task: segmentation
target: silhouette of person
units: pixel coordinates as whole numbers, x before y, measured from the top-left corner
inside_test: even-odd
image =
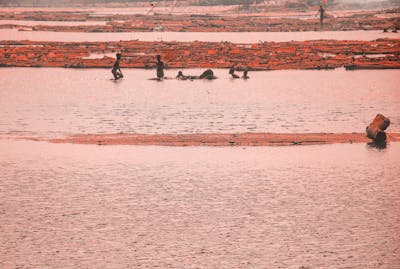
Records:
[[[235,71],[235,66],[233,66],[229,69],[229,73],[232,77],[233,78],[239,78],[239,76],[234,73]]]
[[[185,76],[182,71],[178,71],[178,75],[175,77],[180,80],[184,80],[191,79],[191,76]]]
[[[248,75],[248,70],[245,70],[243,73],[243,74],[242,78],[245,79],[249,79],[250,77]]]
[[[161,60],[161,56],[159,55],[157,55],[157,62],[156,66],[157,72],[157,78],[160,80],[164,78],[164,64]]]
[[[210,69],[208,69],[204,71],[199,77],[201,79],[208,79],[210,80],[215,78],[213,71]]]
[[[320,5],[320,9],[319,9],[318,13],[320,17],[320,24],[322,30],[323,27],[323,21],[325,17],[325,11],[323,7],[321,6],[323,5]]]
[[[122,56],[121,53],[117,53],[116,56],[116,60],[114,64],[112,69],[112,73],[114,77],[115,80],[117,80],[123,77],[122,70],[121,72],[120,65],[120,61]]]

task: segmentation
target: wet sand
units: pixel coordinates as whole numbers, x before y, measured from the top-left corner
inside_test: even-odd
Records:
[[[102,145],[148,145],[171,146],[277,146],[300,145],[332,144],[337,143],[363,143],[372,141],[366,137],[364,133],[311,133],[295,134],[273,133],[249,133],[227,134],[181,134],[177,135],[169,134],[122,134],[86,134],[74,135],[63,138],[43,139],[46,141],[53,143],[95,144]],[[387,135],[389,141],[400,141],[400,133],[392,133]],[[44,140],[35,138],[25,138],[31,140]]]

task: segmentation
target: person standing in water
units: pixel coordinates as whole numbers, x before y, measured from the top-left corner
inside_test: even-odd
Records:
[[[250,77],[248,75],[248,70],[246,70],[248,69],[244,70],[242,78],[245,79],[249,79]]]
[[[161,80],[164,78],[164,64],[161,60],[161,56],[159,55],[157,55],[157,62],[156,66],[157,72],[157,77],[160,81]]]
[[[117,80],[123,77],[122,70],[121,72],[120,65],[121,53],[117,53],[116,56],[116,60],[114,64],[112,69],[112,73],[114,77],[115,80]]]
[[[322,30],[323,27],[323,21],[325,17],[325,11],[323,7],[321,6],[323,5],[320,5],[320,9],[319,9],[318,13],[320,17],[320,24]]]
[[[235,74],[235,66],[231,66],[229,70],[229,74],[233,77],[232,78],[236,79],[234,78],[239,78],[239,76]]]

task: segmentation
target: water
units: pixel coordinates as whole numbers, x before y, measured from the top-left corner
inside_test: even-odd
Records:
[[[29,26],[46,25],[51,26],[55,25],[60,26],[83,26],[88,25],[86,26],[97,25],[106,25],[106,21],[50,21],[30,20],[0,20],[0,25],[9,24],[25,26]]]
[[[235,43],[257,43],[261,41],[276,42],[301,41],[326,39],[331,40],[358,40],[369,41],[381,38],[400,38],[400,33],[384,33],[381,31],[329,31],[297,32],[130,32],[94,33],[72,32],[57,32],[35,31],[19,31],[16,29],[0,29],[0,40],[13,40],[17,41],[21,40],[44,41],[81,42],[85,41],[98,42],[128,40],[155,41],[173,41],[184,42],[201,41],[214,42],[227,41]]]
[[[359,144],[315,146],[242,148],[103,146],[90,145],[50,144],[39,142],[13,141],[0,140],[0,244],[0,268],[248,268],[356,268],[397,268],[400,263],[400,170],[399,162],[400,143],[391,143],[387,149],[381,151]]]
[[[241,79],[233,80],[228,77],[228,70],[220,69],[213,70],[219,78],[212,81],[182,81],[176,80],[154,81],[147,79],[155,76],[155,70],[123,69],[126,78],[120,81],[111,81],[111,71],[106,69],[17,68],[0,68],[0,135],[41,136],[60,136],[77,133],[107,133],[130,132],[151,134],[160,133],[220,133],[253,132],[302,133],[317,132],[364,132],[366,127],[379,112],[391,119],[390,132],[400,132],[400,90],[400,70],[371,70],[347,71],[343,69],[323,71],[299,70],[287,71],[250,72],[250,79],[246,81]],[[204,70],[184,70],[184,74],[198,75]],[[166,76],[173,77],[177,74],[178,70],[166,70]]]

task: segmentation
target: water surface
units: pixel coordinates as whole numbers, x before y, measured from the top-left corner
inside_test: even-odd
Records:
[[[381,151],[359,144],[312,146],[242,148],[202,148],[75,145],[17,141],[0,140],[0,246],[0,268],[252,268],[363,268],[367,269],[396,268],[400,263],[400,169],[399,163],[400,143],[393,143]]]
[[[324,31],[302,32],[131,32],[93,33],[71,32],[24,31],[19,31],[16,29],[0,29],[0,40],[20,40],[43,41],[81,42],[85,41],[98,42],[128,40],[155,41],[174,41],[185,42],[200,41],[215,42],[226,41],[234,43],[257,43],[261,41],[274,42],[301,41],[326,39],[329,40],[358,40],[369,41],[381,38],[400,38],[400,33],[384,33],[381,31]]]
[[[29,26],[46,25],[51,26],[55,25],[60,26],[84,26],[89,25],[87,26],[96,25],[106,25],[106,21],[54,21],[34,20],[0,20],[0,25],[9,24],[25,26]]]
[[[228,78],[228,70],[220,69],[213,70],[219,78],[212,81],[190,81],[166,80],[161,82],[148,79],[156,76],[154,70],[124,69],[125,78],[119,82],[111,81],[112,73],[106,69],[19,68],[1,68],[0,73],[0,134],[7,135],[58,136],[76,133],[116,133],[120,132],[153,133],[216,133],[261,132],[296,133],[323,132],[345,133],[354,132],[364,132],[366,127],[379,112],[391,119],[391,125],[388,130],[392,132],[400,132],[400,90],[400,70],[382,70],[346,71],[342,69],[325,71],[307,71],[301,70],[287,71],[249,72],[250,80],[234,79]],[[183,70],[184,74],[199,75],[204,70]],[[166,77],[174,77],[179,70],[165,70]]]

